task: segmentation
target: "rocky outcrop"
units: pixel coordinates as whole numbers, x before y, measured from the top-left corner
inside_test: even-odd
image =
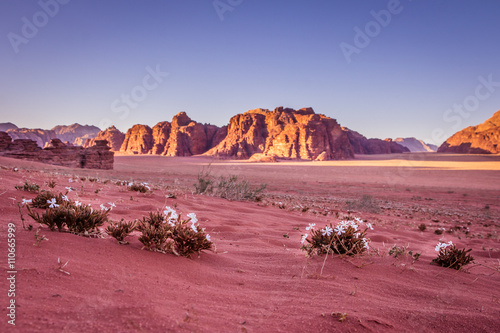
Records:
[[[138,154],[146,154],[150,152],[153,146],[153,142],[152,129],[146,125],[142,125],[138,124],[129,129],[126,134],[122,145],[120,151],[129,153]]]
[[[39,147],[35,141],[27,139],[17,139],[13,141],[9,135],[4,132],[0,132],[0,155],[13,158],[25,159],[50,164],[76,168],[99,169],[113,169],[114,154],[107,145],[107,141],[103,140],[97,140],[94,146],[87,148],[76,146],[69,146],[65,144],[59,139],[52,139],[49,145],[43,149]]]
[[[8,122],[6,123],[0,123],[0,130],[1,132],[5,132],[12,129],[16,129],[18,128],[15,124]]]
[[[393,141],[407,148],[412,152],[436,152],[438,147],[436,145],[428,144],[421,140],[419,140],[413,137],[408,137],[410,138],[397,138]]]
[[[496,154],[500,153],[500,109],[490,118],[480,125],[468,127],[456,133],[449,138],[439,147],[438,152],[450,153],[473,154]]]
[[[57,138],[64,142],[68,142],[76,145],[83,146],[87,139],[91,139],[96,137],[100,131],[99,127],[87,125],[81,125],[76,123],[71,125],[59,125],[53,128],[52,130],[56,135]]]
[[[261,109],[251,110],[233,117],[230,121],[225,138],[216,146],[204,154],[227,158],[249,159],[254,154],[284,158],[315,160],[345,159],[353,158],[354,152],[346,134],[334,119],[316,113],[310,108],[296,110],[280,107],[272,111]]]
[[[410,152],[409,149],[395,142],[390,139],[380,140],[382,139],[369,139],[355,131],[349,129],[345,127],[341,128],[346,134],[355,154],[384,154],[399,153]]]
[[[125,134],[118,130],[115,126],[111,126],[105,130],[98,133],[96,137],[92,139],[87,139],[82,147],[87,148],[95,145],[96,141],[100,140],[104,140],[108,142],[111,150],[115,152],[120,150],[125,138]]]
[[[41,148],[45,147],[46,144],[50,143],[51,140],[57,138],[56,133],[51,130],[36,129],[20,128],[15,129],[11,129],[7,131],[8,135],[14,140],[21,139],[25,139],[35,141],[37,145]]]
[[[225,128],[221,129],[216,126],[208,124],[202,124],[191,120],[185,112],[181,112],[173,117],[172,122],[161,122],[155,125],[152,129],[145,125],[136,125],[128,131],[120,151],[125,152],[139,154],[151,154],[169,156],[187,156],[203,154],[209,149],[222,140],[225,135]]]

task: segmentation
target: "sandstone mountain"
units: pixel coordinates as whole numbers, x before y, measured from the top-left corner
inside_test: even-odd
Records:
[[[403,146],[408,148],[411,152],[436,152],[438,148],[437,146],[432,144],[428,144],[421,140],[419,140],[413,137],[408,137],[410,138],[397,138],[393,141]]]
[[[350,143],[355,154],[384,154],[399,153],[410,152],[409,149],[389,139],[382,140],[373,138],[369,139],[357,132],[349,129],[343,126],[342,129],[346,134]]]
[[[88,148],[94,146],[97,140],[106,140],[110,147],[113,152],[119,151],[122,145],[125,138],[125,134],[118,130],[115,126],[111,126],[105,130],[98,133],[96,137],[91,139],[87,139],[84,144],[84,148]]]
[[[255,109],[232,117],[227,130],[227,136],[217,145],[204,154],[227,158],[247,159],[256,154],[285,158],[294,158],[312,160],[348,159],[354,157],[354,151],[349,141],[346,133],[334,119],[315,113],[312,108],[305,108],[298,110],[280,107],[272,111],[265,109]]]
[[[100,131],[99,127],[88,125],[81,125],[76,123],[69,126],[63,125],[55,126],[52,130],[56,134],[57,138],[64,142],[68,142],[72,144],[81,146],[85,143],[86,139],[91,139],[96,137]]]
[[[19,128],[14,124],[9,122],[5,123],[0,123],[0,131],[5,132],[11,129],[15,129]]]
[[[185,156],[198,155],[204,153],[218,143],[225,137],[226,129],[208,124],[202,124],[191,120],[185,112],[181,112],[173,117],[172,122],[161,122],[157,124],[152,128],[146,125],[135,125],[128,130],[122,145],[120,151],[137,154],[152,154],[168,156]]]
[[[17,128],[17,126],[11,128],[6,131],[13,140],[20,139],[27,139],[35,141],[39,147],[43,148],[49,145],[52,139],[60,139],[61,141],[80,146],[88,139],[94,138],[100,131],[98,127],[94,126],[75,124],[70,125],[60,125],[55,127],[51,130],[39,129]]]
[[[490,118],[480,125],[472,126],[466,128],[456,133],[449,138],[439,147],[438,152],[473,154],[496,154],[500,153],[500,109]]]

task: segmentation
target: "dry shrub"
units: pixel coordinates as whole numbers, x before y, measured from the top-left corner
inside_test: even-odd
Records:
[[[432,262],[440,266],[453,269],[460,270],[464,266],[474,261],[474,259],[469,253],[472,249],[464,250],[466,249],[457,249],[455,245],[451,241],[447,243],[439,243],[436,247],[436,251],[439,251],[438,255]]]
[[[110,222],[110,223],[106,229],[106,233],[111,236],[115,238],[120,244],[128,244],[128,242],[124,240],[131,233],[137,228],[137,222],[135,221],[126,222],[125,223],[123,219],[118,223]]]

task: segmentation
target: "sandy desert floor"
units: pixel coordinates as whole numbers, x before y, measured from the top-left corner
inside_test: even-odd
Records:
[[[500,156],[416,154],[361,156],[351,161],[257,163],[215,160],[205,157],[171,158],[155,156],[115,156],[115,169],[110,171],[71,169],[0,157],[0,193],[2,276],[0,283],[1,320],[0,331],[39,332],[432,332],[500,332]],[[116,206],[109,215],[113,221],[138,219],[150,212],[170,206],[185,214],[195,211],[202,227],[211,235],[216,248],[191,259],[143,250],[136,233],[128,237],[130,245],[119,245],[113,237],[91,238],[49,231],[45,226],[41,232],[48,240],[35,247],[35,231],[23,230],[17,203],[37,194],[14,189],[28,180],[48,190],[48,181],[55,181],[55,192],[66,192],[65,186],[75,188],[68,197],[96,207],[113,201]],[[374,230],[368,233],[371,250],[366,254],[355,258],[335,256],[307,258],[300,248],[301,236],[310,222],[322,227],[350,213],[373,224]],[[209,170],[214,175],[235,175],[254,184],[268,184],[261,202],[237,202],[193,193],[198,173]],[[437,254],[434,249],[438,241],[452,241],[461,248],[471,248],[475,262],[458,271],[429,264]],[[16,327],[8,325],[9,280],[7,233],[9,223],[14,223],[16,246],[15,277]],[[117,180],[149,182],[152,193],[136,193],[116,184]],[[387,253],[394,244],[422,254],[417,261],[407,256],[395,258]],[[69,275],[58,270],[58,259],[69,264],[64,268]],[[420,231],[418,227],[423,222],[428,229]],[[345,321],[339,321],[340,314],[347,314]],[[445,230],[439,236],[434,230]],[[31,222],[23,209],[26,222]]]

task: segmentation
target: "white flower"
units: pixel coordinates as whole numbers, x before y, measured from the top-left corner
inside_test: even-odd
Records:
[[[168,223],[168,224],[173,227],[176,225],[174,223],[169,220]]]
[[[371,223],[367,223],[366,226],[371,230],[373,230],[373,228]]]
[[[189,217],[191,222],[191,223],[195,224],[194,223],[198,222],[198,220],[195,213],[190,213],[186,215],[188,216],[186,217]]]
[[[69,181],[67,182],[72,183],[73,181],[73,179],[71,178],[67,180]]]
[[[81,202],[77,201],[75,201],[75,206],[77,207],[81,206]]]
[[[345,231],[344,226],[340,225],[338,225],[337,227],[336,225],[335,232],[338,234],[336,235],[340,235],[344,233],[345,233]]]
[[[446,249],[448,247],[453,245],[452,241],[447,242],[449,243],[445,243],[439,242],[435,248],[435,251],[439,252],[442,249]]]
[[[364,248],[368,250],[369,248],[366,238],[363,238],[363,242],[362,240],[364,247]]]
[[[47,200],[48,205],[49,203],[49,208],[55,208],[60,206],[56,203],[56,199],[54,198],[50,199],[52,200]]]
[[[69,201],[68,197],[66,195],[62,195],[62,200],[67,201]]]
[[[32,203],[32,199],[26,200],[27,199],[22,199],[22,206],[26,205],[27,204]]]
[[[326,225],[325,229],[320,230],[322,231],[322,235],[325,236],[325,235],[330,236],[332,234],[333,230],[331,227],[327,226]]]
[[[198,231],[195,224],[193,223],[191,226],[191,228],[196,234]]]
[[[359,223],[361,223],[359,224],[363,223],[365,222],[361,219],[357,217],[355,217],[354,220]]]
[[[108,204],[111,206],[110,209],[114,208],[117,206],[113,203],[109,202]]]
[[[70,187],[65,187],[68,191],[69,192],[73,191],[74,190]]]
[[[211,238],[209,234],[206,234],[206,240],[210,242],[211,240]]]
[[[101,210],[107,210],[107,209],[102,203],[100,206]]]
[[[308,236],[308,234],[306,234],[302,236],[301,243],[303,244],[306,240]]]
[[[133,184],[133,182],[129,182],[128,185],[130,188]]]
[[[311,223],[313,224],[310,223],[308,227],[304,228],[307,230],[313,230],[315,225],[317,224]]]

